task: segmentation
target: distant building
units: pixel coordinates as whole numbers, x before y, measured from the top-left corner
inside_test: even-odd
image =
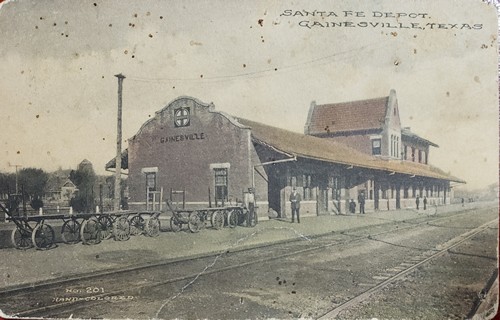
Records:
[[[70,174],[71,170],[64,170],[60,169],[56,171],[49,174],[49,178],[47,182],[47,191],[44,196],[44,201],[51,202],[67,202],[78,190],[74,183],[69,179]]]
[[[61,187],[61,191],[60,192],[61,196],[60,200],[63,201],[69,201],[78,190],[76,186],[71,180],[67,179]]]

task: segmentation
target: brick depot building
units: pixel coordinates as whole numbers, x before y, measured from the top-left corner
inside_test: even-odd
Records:
[[[214,104],[205,104],[191,97],[179,97],[157,112],[154,118],[148,120],[128,142],[128,149],[122,155],[122,169],[128,169],[129,207],[137,210],[151,209],[151,204],[161,202],[171,197],[171,190],[183,190],[186,204],[190,207],[220,206],[242,200],[243,194],[249,188],[254,188],[260,218],[271,216],[285,217],[290,216],[289,196],[294,186],[302,193],[301,215],[314,215],[346,213],[350,199],[357,201],[359,193],[366,197],[366,211],[415,207],[415,197],[427,197],[429,206],[449,203],[453,195],[451,184],[464,182],[428,164],[429,146],[437,146],[400,126],[395,91],[389,97],[335,105],[311,106],[304,134],[297,133],[236,117],[215,110]],[[106,164],[107,169],[114,168],[114,159]]]

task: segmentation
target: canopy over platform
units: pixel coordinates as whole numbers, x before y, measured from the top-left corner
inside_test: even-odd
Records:
[[[239,118],[239,122],[251,128],[253,141],[257,143],[269,146],[280,152],[293,156],[333,163],[369,169],[386,171],[414,176],[418,176],[456,182],[461,183],[465,183],[465,181],[451,175],[436,167],[428,165],[401,160],[389,159],[384,159],[366,154],[353,149],[346,145],[336,142],[290,131]]]

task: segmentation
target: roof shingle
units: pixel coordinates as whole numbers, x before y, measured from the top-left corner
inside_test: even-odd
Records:
[[[431,166],[399,160],[388,160],[362,153],[343,144],[328,139],[324,139],[298,133],[262,124],[254,121],[238,118],[240,123],[251,128],[252,136],[255,142],[259,143],[264,143],[282,152],[295,156],[310,159],[339,164],[351,165],[363,168],[386,171],[423,177],[433,178],[462,183],[466,183],[463,180],[450,175],[439,169]]]
[[[381,129],[385,121],[387,105],[389,97],[383,97],[372,99],[331,104],[317,105],[313,106],[308,125],[308,134],[317,134],[376,129]]]

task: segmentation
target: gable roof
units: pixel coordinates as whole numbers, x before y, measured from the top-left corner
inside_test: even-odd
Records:
[[[49,177],[47,182],[46,189],[50,192],[55,193],[60,192],[61,188],[65,186],[68,182],[72,183],[69,179],[71,169],[67,169],[65,170],[59,169],[59,170],[49,173]]]
[[[432,178],[462,183],[466,183],[463,180],[450,175],[435,167],[399,160],[387,160],[360,152],[346,145],[330,140],[302,134],[266,125],[246,119],[238,118],[240,123],[251,128],[252,138],[255,143],[266,145],[288,155],[338,164],[342,164],[370,169],[379,170],[416,176]]]
[[[67,179],[63,184],[61,187],[61,188],[65,187],[72,188],[76,188],[76,185],[69,179]]]
[[[316,105],[312,103],[306,126],[306,134],[313,134],[332,133],[367,130],[381,129],[384,124],[386,115],[388,103],[390,96],[385,97],[355,101],[331,104]]]

